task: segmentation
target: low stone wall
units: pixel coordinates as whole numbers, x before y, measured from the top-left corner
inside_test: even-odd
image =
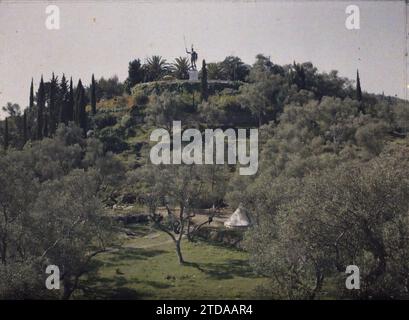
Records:
[[[234,247],[238,248],[242,248],[242,242],[244,235],[246,229],[244,228],[237,229],[237,228],[233,229],[219,228],[204,227],[198,231],[197,236],[202,239],[207,241],[225,244]]]
[[[147,223],[149,220],[149,216],[144,214],[128,214],[130,215],[115,216],[113,221],[120,222],[126,225],[128,224]]]

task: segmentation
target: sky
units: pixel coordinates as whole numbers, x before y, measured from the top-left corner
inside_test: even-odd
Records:
[[[92,72],[96,78],[117,75],[121,81],[126,80],[129,61],[138,58],[143,60],[152,55],[160,55],[170,62],[179,56],[185,56],[185,42],[188,47],[193,43],[201,61],[205,58],[208,63],[222,60],[229,55],[237,55],[246,63],[252,64],[258,52],[269,56],[274,63],[283,64],[310,61],[321,71],[339,70],[339,75],[354,79],[359,68],[362,90],[407,98],[408,89],[407,76],[406,9],[404,1],[256,1],[252,0],[234,1],[184,1],[78,0],[74,1],[0,0],[0,107],[10,101],[24,107],[28,106],[30,81],[33,76],[36,88],[42,75],[48,80],[53,72],[61,77],[62,73],[72,77],[75,83],[80,77],[85,84],[90,83]],[[345,25],[347,5],[356,4],[360,10],[360,30],[348,30]],[[50,30],[46,28],[46,7],[53,4],[58,6],[60,11],[60,30]]]

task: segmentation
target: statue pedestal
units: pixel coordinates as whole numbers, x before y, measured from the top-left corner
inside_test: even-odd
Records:
[[[189,75],[189,81],[198,81],[199,79],[199,72],[196,70],[190,70],[188,71]]]

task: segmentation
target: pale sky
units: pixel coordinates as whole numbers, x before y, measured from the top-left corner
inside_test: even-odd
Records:
[[[310,61],[321,71],[339,70],[340,75],[355,79],[356,69],[360,70],[362,88],[366,91],[406,97],[407,86],[406,67],[406,10],[404,1],[209,1],[132,1],[128,0],[114,1],[103,0],[39,1],[0,0],[0,107],[9,101],[17,103],[24,107],[28,105],[30,80],[33,76],[36,90],[41,74],[48,80],[53,71],[61,77],[62,72],[73,77],[75,83],[81,78],[86,85],[90,82],[92,72],[96,77],[117,75],[122,82],[127,76],[128,62],[136,58],[144,59],[153,54],[161,55],[169,61],[179,56],[184,56],[184,36],[188,47],[192,42],[199,54],[199,62],[204,58],[208,62],[220,61],[228,55],[237,55],[250,65],[258,52],[270,56],[272,61],[279,64]],[[55,3],[60,9],[61,30],[47,30],[45,7]],[[350,3],[360,7],[360,30],[348,30],[345,26],[346,15],[345,10]]]

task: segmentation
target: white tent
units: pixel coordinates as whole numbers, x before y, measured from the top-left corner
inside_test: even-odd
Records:
[[[246,227],[250,225],[250,221],[245,210],[241,204],[240,204],[238,208],[234,212],[224,223],[224,226],[228,228],[237,227]]]

